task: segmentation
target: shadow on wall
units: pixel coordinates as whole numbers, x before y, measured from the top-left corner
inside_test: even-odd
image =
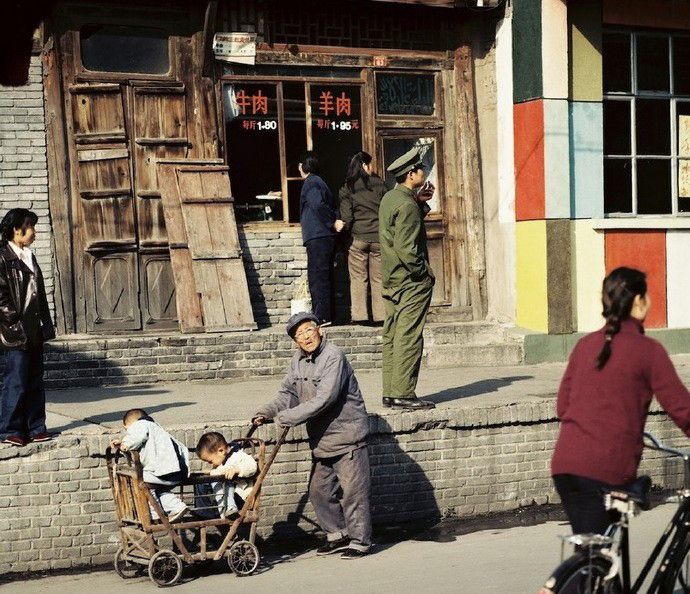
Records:
[[[379,551],[381,546],[406,537],[413,537],[420,531],[437,523],[441,518],[433,486],[420,464],[404,451],[390,428],[386,431],[387,421],[378,415],[370,415],[370,426],[383,428],[381,433],[371,433],[369,443],[369,452],[371,468],[371,508],[374,527],[374,541]],[[320,531],[312,508],[308,504],[308,481],[298,487],[303,493],[294,511],[287,514],[286,518],[273,524],[269,539],[288,537],[313,541],[314,532]]]
[[[527,374],[522,376],[511,376],[477,381],[467,385],[450,388],[425,396],[424,398],[432,401],[436,404],[439,404],[468,397],[495,392],[502,388],[509,386],[517,382],[534,378],[535,377]]]

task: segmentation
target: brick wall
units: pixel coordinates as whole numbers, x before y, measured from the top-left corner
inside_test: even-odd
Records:
[[[468,517],[558,501],[550,480],[549,463],[557,428],[551,399],[540,402],[470,409],[440,409],[424,412],[371,415],[372,505],[375,525],[382,526],[421,518]],[[34,444],[22,449],[1,449],[0,456],[0,574],[110,564],[118,543],[112,499],[102,454],[110,435],[62,437],[52,443]],[[292,431],[265,483],[259,533],[264,537],[280,538],[314,532],[314,512],[306,497],[311,457],[303,427]],[[656,485],[670,488],[679,486],[679,465],[653,452],[646,452],[641,471],[652,475]],[[686,439],[658,409],[653,410],[647,427],[670,445],[686,447]],[[197,427],[171,431],[189,446],[193,446],[205,428]],[[236,425],[213,427],[231,437],[239,437],[246,427]],[[261,429],[258,436],[273,440],[275,428],[271,426]]]
[[[294,344],[285,333],[283,327],[272,330],[235,333],[150,337],[143,336],[56,340],[45,344],[45,380],[47,389],[197,380],[222,380],[284,374],[294,350]],[[381,335],[377,328],[332,328],[327,333],[345,353],[356,370],[381,367]]]
[[[240,231],[240,239],[255,321],[261,328],[286,322],[290,315],[290,300],[295,298],[301,282],[306,282],[307,274],[307,266],[306,251],[303,245],[301,230],[298,228],[292,231],[260,232]],[[333,282],[333,291],[334,319],[342,323],[350,321],[349,277],[347,271],[347,254],[345,245],[339,245],[334,259]]]
[[[28,208],[38,214],[37,238],[32,247],[44,275],[51,312],[54,316],[54,279],[52,238],[48,198],[48,173],[46,155],[46,140],[41,61],[39,56],[32,56],[28,84],[21,87],[0,86],[0,218],[11,208],[18,207]]]

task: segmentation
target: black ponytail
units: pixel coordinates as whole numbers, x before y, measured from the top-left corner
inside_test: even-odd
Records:
[[[620,330],[621,322],[630,316],[634,300],[637,295],[644,297],[647,292],[646,274],[638,270],[625,267],[621,267],[614,270],[604,279],[602,292],[603,314],[606,320],[605,333],[605,342],[597,359],[597,369],[602,369],[611,356],[612,342],[614,337]]]
[[[345,182],[351,192],[353,192],[355,183],[358,179],[362,179],[363,182],[366,189],[369,190],[369,176],[364,169],[363,165],[369,165],[372,160],[372,156],[362,150],[351,157],[348,167]]]
[[[0,223],[0,231],[3,241],[8,242],[14,239],[14,229],[21,229],[23,233],[29,226],[35,226],[38,220],[38,216],[33,212],[27,209],[21,208],[13,208],[7,212]]]

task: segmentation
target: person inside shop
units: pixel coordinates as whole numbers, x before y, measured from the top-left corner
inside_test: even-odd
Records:
[[[379,207],[383,196],[388,190],[384,181],[372,171],[372,156],[361,150],[350,158],[345,182],[339,191],[340,211],[345,230],[350,232],[348,255],[348,266],[350,279],[351,313],[352,322],[358,324],[382,324],[385,317],[385,310],[383,302],[381,278],[381,250],[379,240]]]
[[[334,204],[332,195],[327,185],[319,175],[320,168],[318,158],[314,152],[308,150],[302,157],[298,166],[299,173],[304,180],[300,197],[300,220],[302,231],[303,243],[307,252],[307,274],[313,312],[321,324],[328,323],[332,320],[332,288],[333,266],[337,235],[342,230],[344,225]]]

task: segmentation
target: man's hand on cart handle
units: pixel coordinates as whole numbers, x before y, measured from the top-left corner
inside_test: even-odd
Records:
[[[252,418],[252,424],[256,426],[259,426],[267,422],[267,420],[265,416],[259,415]]]
[[[129,449],[127,447],[122,445],[122,441],[118,439],[114,439],[110,441],[110,445],[111,449],[116,450],[120,450],[124,452],[125,452]]]

